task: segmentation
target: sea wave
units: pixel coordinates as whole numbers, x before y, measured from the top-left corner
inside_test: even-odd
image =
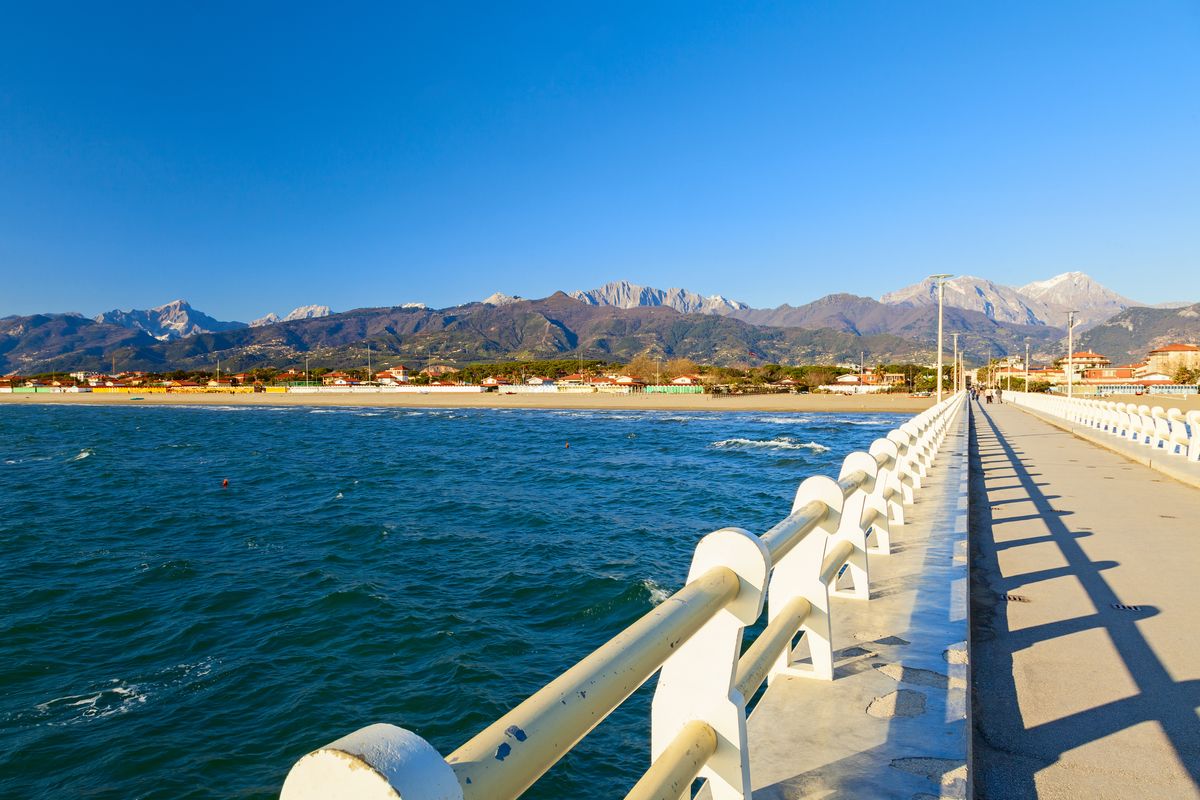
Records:
[[[788,437],[780,437],[767,440],[757,440],[742,438],[730,438],[711,443],[710,447],[724,449],[763,449],[786,450],[810,450],[814,452],[826,452],[831,448],[816,442],[804,442]]]
[[[70,459],[70,462],[75,462],[80,461],[89,457],[94,454],[94,450],[90,448],[84,448],[76,455]]]

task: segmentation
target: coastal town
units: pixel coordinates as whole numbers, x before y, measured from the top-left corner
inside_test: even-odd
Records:
[[[830,393],[837,394],[907,393],[921,395],[936,389],[934,365],[896,364],[866,368],[861,364],[786,366],[774,365],[742,369],[698,365],[683,358],[661,363],[643,357],[630,363],[542,361],[471,365],[461,368],[436,363],[415,371],[402,364],[380,368],[255,369],[236,372],[183,372],[157,373],[134,371],[52,373],[29,376],[14,374],[0,376],[0,393],[297,393],[387,393],[462,394],[491,392],[505,394],[605,393],[612,394]],[[1200,345],[1176,342],[1154,348],[1138,363],[1115,364],[1104,354],[1081,350],[1042,365],[1017,355],[991,360],[987,365],[962,369],[967,385],[1057,393],[1070,389],[1076,395],[1194,395],[1200,391]],[[954,381],[954,365],[946,365],[946,382]]]

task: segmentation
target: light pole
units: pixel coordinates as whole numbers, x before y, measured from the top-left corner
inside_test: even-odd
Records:
[[[943,392],[943,321],[944,287],[945,279],[952,276],[948,274],[937,274],[929,276],[931,280],[936,280],[938,289],[938,333],[936,366],[937,372],[937,402],[941,403]]]
[[[1024,391],[1028,393],[1029,391],[1029,370],[1030,366],[1029,359],[1030,345],[1027,339],[1025,346],[1024,377]]]
[[[960,373],[959,369],[958,332],[953,332],[951,335],[953,339],[954,356],[952,373],[953,377],[952,383],[953,389],[953,393],[957,393],[959,386]]]
[[[1067,384],[1068,388],[1067,395],[1069,399],[1073,396],[1073,329],[1075,326],[1074,318],[1077,311],[1068,311],[1068,344],[1067,367]]]

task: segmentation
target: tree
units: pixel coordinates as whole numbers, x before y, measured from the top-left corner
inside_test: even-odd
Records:
[[[633,358],[625,368],[625,372],[632,377],[644,381],[650,381],[656,378],[658,373],[658,362],[647,354],[642,354]]]
[[[814,389],[822,385],[831,384],[837,375],[832,370],[826,369],[812,369],[805,372],[803,380],[806,386],[810,389]]]
[[[689,359],[683,358],[672,359],[667,362],[663,371],[664,378],[671,379],[684,375],[697,374],[699,367],[695,362]]]
[[[1177,384],[1188,384],[1193,382],[1194,378],[1191,370],[1186,367],[1181,365],[1176,370],[1172,377],[1173,382]]]

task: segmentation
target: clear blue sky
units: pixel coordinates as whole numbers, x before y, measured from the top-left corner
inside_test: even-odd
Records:
[[[653,3],[350,4],[169,2],[6,3],[0,28],[0,314],[154,306],[180,296],[219,318],[242,320],[312,302],[345,308],[419,301],[442,307],[500,291],[534,297],[617,279],[724,294],[761,306],[805,302],[835,290],[875,296],[937,272],[975,274],[1015,285],[1077,268],[1137,300],[1198,300],[1195,277],[1200,271],[1200,4],[1193,2],[919,2]]]

